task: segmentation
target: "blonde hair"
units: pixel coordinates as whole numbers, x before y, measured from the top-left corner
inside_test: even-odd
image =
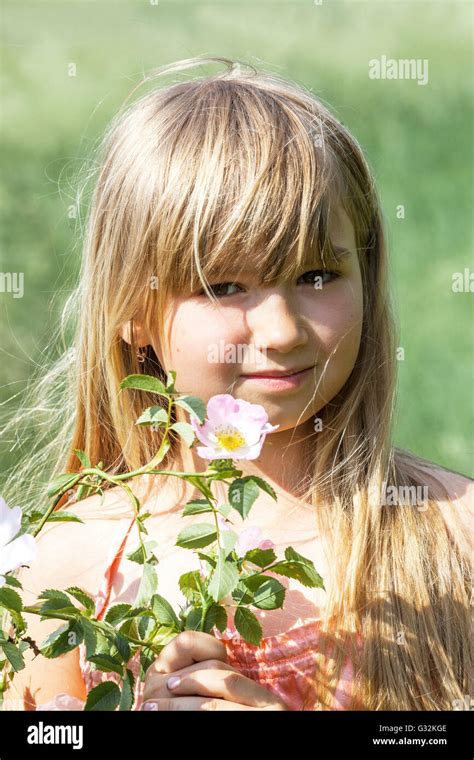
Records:
[[[323,428],[317,435],[301,497],[313,504],[321,535],[330,537],[334,577],[328,596],[315,677],[316,704],[329,710],[349,644],[355,667],[353,710],[452,710],[453,701],[470,693],[471,656],[469,619],[470,569],[459,524],[448,533],[437,499],[449,497],[427,462],[392,445],[391,434],[395,402],[397,333],[388,283],[388,266],[382,214],[372,174],[357,141],[323,103],[304,87],[230,59],[199,57],[155,70],[145,81],[205,64],[224,63],[224,71],[153,89],[119,112],[106,132],[98,157],[98,172],[87,222],[80,284],[66,306],[65,325],[71,315],[78,317],[74,349],[65,352],[49,374],[35,382],[38,401],[25,407],[11,422],[14,429],[45,413],[51,441],[40,435],[35,448],[6,484],[16,505],[45,499],[41,475],[81,469],[74,448],[85,450],[94,464],[102,460],[109,472],[118,473],[144,465],[158,449],[160,434],[133,424],[143,409],[158,400],[140,391],[119,394],[119,382],[127,374],[143,372],[165,379],[165,371],[150,345],[143,364],[138,362],[133,330],[130,345],[118,335],[121,326],[141,315],[159,335],[166,303],[172,295],[191,293],[199,282],[207,290],[208,276],[250,256],[263,284],[295,276],[317,247],[324,261],[332,256],[327,223],[334,203],[342,203],[354,227],[364,294],[362,339],[355,366],[343,389],[319,412]],[[382,506],[377,494],[383,482],[397,487],[430,485],[430,495],[425,512],[404,505]],[[176,439],[161,466],[171,470],[180,452]]]

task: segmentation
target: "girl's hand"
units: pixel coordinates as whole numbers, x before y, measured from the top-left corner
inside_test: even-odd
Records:
[[[180,633],[165,647],[146,673],[142,710],[285,710],[289,709],[281,699],[256,682],[244,676],[235,668],[228,663],[225,645],[210,634],[197,631],[185,631]],[[171,677],[181,677],[179,685],[172,689],[167,685]]]

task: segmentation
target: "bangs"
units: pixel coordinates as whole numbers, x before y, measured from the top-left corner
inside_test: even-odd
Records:
[[[261,284],[279,283],[296,276],[301,268],[318,260],[326,267],[337,261],[328,238],[329,211],[343,198],[343,176],[325,130],[324,119],[311,108],[312,101],[293,100],[276,89],[260,87],[258,82],[217,80],[187,83],[185,97],[187,108],[181,112],[181,123],[166,162],[169,168],[168,176],[180,184],[168,189],[168,201],[162,204],[155,225],[159,232],[155,250],[160,259],[159,266],[171,294],[189,294],[201,287],[212,297],[206,285],[229,272],[252,271]],[[169,90],[169,98],[179,110],[182,84]]]
[[[204,281],[214,283],[232,280],[237,282],[242,275],[250,274],[259,286],[272,285],[277,285],[296,278],[302,271],[317,267],[327,271],[340,264],[341,257],[334,249],[328,237],[322,234],[325,224],[321,221],[313,241],[309,241],[299,256],[297,248],[289,249],[282,242],[273,248],[269,246],[261,250],[257,256],[253,255],[249,252],[243,253],[241,248],[235,247],[221,254],[216,262],[204,264],[203,273]],[[192,291],[205,284],[197,275],[190,279]]]

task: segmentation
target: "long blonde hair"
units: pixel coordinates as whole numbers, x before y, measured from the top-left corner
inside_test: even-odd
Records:
[[[349,645],[355,665],[353,709],[382,710],[452,709],[453,701],[472,693],[469,615],[471,577],[460,524],[454,524],[449,534],[436,500],[449,497],[427,462],[392,445],[391,436],[395,404],[397,332],[388,281],[388,265],[382,215],[372,173],[356,140],[323,102],[301,86],[232,59],[199,57],[154,70],[143,83],[203,64],[224,63],[225,71],[157,87],[121,109],[107,131],[99,151],[95,183],[85,233],[82,269],[79,286],[66,305],[64,323],[77,319],[76,338],[47,375],[34,380],[35,403],[27,402],[7,427],[15,431],[42,416],[52,434],[38,434],[37,443],[8,479],[3,494],[25,507],[44,499],[45,482],[56,473],[81,469],[74,448],[85,450],[94,464],[102,460],[109,472],[120,473],[147,463],[160,444],[159,433],[133,424],[145,407],[158,402],[143,392],[119,393],[119,383],[126,374],[143,372],[165,378],[164,370],[150,345],[143,364],[138,362],[133,330],[130,344],[120,337],[119,328],[143,316],[152,330],[160,331],[165,304],[172,295],[191,293],[199,283],[207,290],[208,275],[250,255],[263,283],[294,277],[316,246],[324,258],[332,256],[327,232],[331,204],[341,201],[354,227],[364,293],[363,329],[359,354],[351,375],[340,392],[319,412],[323,427],[317,435],[301,497],[314,505],[321,536],[329,536],[335,581],[329,590],[315,677],[317,697],[310,709],[329,709]],[[423,511],[404,504],[383,506],[379,495],[382,482],[398,488],[429,485],[430,496]],[[175,440],[162,466],[172,469],[178,455],[179,442]]]

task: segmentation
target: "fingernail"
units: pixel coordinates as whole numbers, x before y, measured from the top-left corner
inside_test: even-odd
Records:
[[[170,689],[176,688],[179,684],[181,680],[180,677],[172,677],[168,679],[167,683],[167,687]]]
[[[143,712],[144,711],[156,711],[158,710],[158,706],[156,702],[154,702],[146,701],[142,707]]]

